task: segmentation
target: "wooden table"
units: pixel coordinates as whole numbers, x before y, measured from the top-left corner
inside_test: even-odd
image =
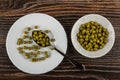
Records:
[[[28,79],[35,80],[120,80],[120,0],[0,0],[0,80],[24,80]],[[65,59],[62,62],[57,68],[53,70],[48,73],[41,75],[32,75],[24,73],[19,70],[13,65],[9,59],[6,51],[5,42],[8,31],[13,23],[19,18],[29,13],[34,13],[32,12],[44,13],[48,14],[54,17],[61,22],[61,23],[66,31],[68,38],[69,49],[69,53],[67,53],[67,55],[82,63],[87,67],[86,71],[82,71],[72,66],[70,62]],[[115,43],[111,51],[106,55],[100,58],[94,59],[90,59],[83,56],[77,53],[73,47],[71,42],[70,35],[72,27],[76,20],[82,16],[91,13],[96,13],[104,16],[110,20],[114,27],[115,31]]]

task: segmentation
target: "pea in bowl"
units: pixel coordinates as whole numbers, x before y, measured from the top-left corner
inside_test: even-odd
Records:
[[[114,29],[112,25],[109,20],[102,16],[97,14],[88,14],[90,15],[86,15],[77,20],[72,29],[71,35],[71,39],[74,47],[80,54],[89,58],[97,58],[103,56],[108,53],[111,49],[114,43],[115,39],[115,34]],[[92,26],[92,24],[95,25],[97,26]],[[101,31],[99,30],[100,28],[101,30]],[[87,32],[86,30],[87,28]]]

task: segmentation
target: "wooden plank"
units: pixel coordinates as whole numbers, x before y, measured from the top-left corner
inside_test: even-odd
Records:
[[[76,79],[77,80],[119,80],[120,78],[120,30],[120,0],[103,0],[105,1],[99,0],[46,0],[48,1],[42,0],[0,0],[0,80],[24,80],[28,79],[41,80],[54,80],[52,79],[59,80],[65,80],[67,79],[72,80]],[[7,55],[5,44],[5,42],[8,31],[14,22],[22,16],[31,13],[35,13],[33,12],[44,13],[48,14],[54,17],[61,22],[61,23],[66,31],[68,37],[69,49],[69,53],[67,53],[67,55],[86,65],[87,68],[86,71],[82,71],[78,69],[71,65],[72,64],[65,59],[64,59],[60,65],[57,68],[50,72],[42,75],[32,75],[24,73],[19,70],[12,64]],[[100,58],[96,59],[90,59],[82,56],[78,53],[75,50],[72,45],[71,41],[71,37],[70,35],[72,27],[76,20],[86,14],[90,14],[91,13],[95,13],[100,14],[106,17],[110,20],[113,25],[115,30],[115,34],[116,38],[115,43],[111,51],[106,55]]]

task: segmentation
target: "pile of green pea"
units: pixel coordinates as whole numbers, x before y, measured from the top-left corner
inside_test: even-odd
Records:
[[[81,25],[79,29],[79,32],[77,34],[77,40],[83,48],[89,51],[96,51],[103,48],[108,41],[108,37],[109,33],[107,29],[105,28],[100,24],[96,22],[92,21],[88,22],[84,24]]]
[[[45,60],[45,59],[50,57],[50,55],[48,51],[42,51],[41,53],[40,49],[43,47],[50,46],[50,40],[54,39],[55,38],[50,39],[47,35],[48,32],[49,34],[50,30],[46,30],[45,29],[44,34],[42,30],[36,30],[40,27],[36,26],[33,26],[35,27],[28,27],[24,29],[24,32],[23,32],[21,37],[17,39],[17,49],[19,52],[21,54],[26,58],[33,62],[41,61]],[[37,44],[35,44],[34,40],[37,40]],[[40,57],[40,55],[45,55],[42,57]],[[52,47],[51,50],[54,50]],[[32,35],[30,34],[32,31]]]
[[[48,36],[40,30],[41,31],[36,31],[38,30],[32,32],[32,34],[33,40],[38,44],[43,47],[50,46],[50,40]]]
[[[32,37],[35,42],[42,47],[50,46],[51,45],[50,42],[54,42],[56,40],[53,38],[50,39],[47,34],[45,34],[42,30],[34,30],[32,33]],[[47,33],[51,32],[49,30],[45,30],[46,33]]]

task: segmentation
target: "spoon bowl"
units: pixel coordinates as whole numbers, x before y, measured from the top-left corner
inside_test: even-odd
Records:
[[[36,30],[32,31],[32,37],[35,42],[36,43],[40,46],[42,47],[46,47],[52,45],[50,43],[50,39],[48,35],[46,34],[41,30]]]

